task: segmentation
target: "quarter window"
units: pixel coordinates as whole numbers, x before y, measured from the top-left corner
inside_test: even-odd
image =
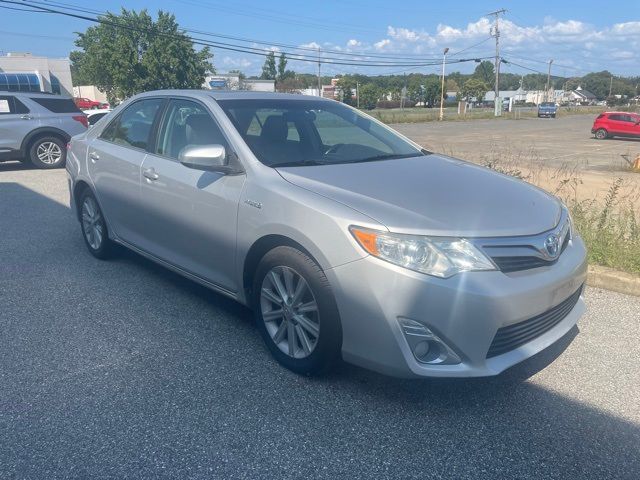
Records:
[[[113,120],[101,134],[101,138],[108,141],[125,146],[143,149],[148,149],[153,123],[161,105],[164,99],[157,98],[138,101],[127,107],[117,118]]]
[[[228,149],[228,144],[221,130],[208,111],[200,103],[181,99],[175,99],[170,101],[159,132],[156,153],[177,160],[181,152],[187,147],[197,145],[209,145],[216,144],[221,145]]]

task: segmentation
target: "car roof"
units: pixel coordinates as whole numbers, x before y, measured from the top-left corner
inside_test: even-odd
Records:
[[[613,111],[612,111],[605,111],[607,112],[602,112],[607,115],[616,114],[620,114],[637,116],[638,114],[634,112]]]
[[[236,100],[240,99],[261,100],[308,100],[312,99],[320,101],[332,102],[331,100],[320,97],[311,97],[306,95],[270,92],[238,91],[222,91],[198,89],[184,89],[180,90],[156,90],[138,94],[136,98],[148,96],[189,96],[197,98],[208,97],[217,100]]]

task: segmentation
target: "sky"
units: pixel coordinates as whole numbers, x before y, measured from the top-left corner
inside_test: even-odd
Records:
[[[487,13],[503,8],[508,11],[500,18],[501,56],[509,62],[502,66],[502,71],[520,74],[547,71],[547,62],[553,58],[552,74],[566,77],[583,75],[591,71],[608,70],[618,75],[640,75],[640,0],[615,1],[510,1],[458,0],[454,2],[428,0],[393,2],[378,0],[348,0],[315,2],[287,0],[258,1],[254,0],[223,1],[213,0],[161,0],[153,2],[134,0],[83,2],[79,0],[37,0],[46,3],[101,10],[118,11],[121,7],[138,10],[148,8],[153,15],[160,9],[174,13],[181,27],[199,31],[256,40],[262,43],[217,40],[257,49],[293,50],[280,44],[321,50],[322,57],[352,61],[422,63],[435,63],[442,55],[444,48],[449,48],[448,60],[487,57],[495,55],[495,40],[489,36],[493,18]],[[0,52],[25,51],[41,56],[66,57],[74,47],[75,32],[82,32],[92,24],[88,21],[41,13],[26,12],[0,8]],[[213,48],[213,63],[218,73],[238,68],[249,75],[259,74],[264,60],[262,56]],[[322,73],[326,75],[345,73],[385,74],[418,72],[438,73],[441,66],[355,66],[322,63]],[[290,60],[287,68],[300,72],[317,72],[317,64]],[[469,62],[448,66],[451,71],[471,72],[476,64]],[[300,54],[317,55],[307,50],[297,50]]]

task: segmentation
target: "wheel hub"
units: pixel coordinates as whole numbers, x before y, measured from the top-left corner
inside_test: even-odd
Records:
[[[267,274],[263,281],[260,300],[260,307],[265,326],[272,340],[281,351],[294,358],[304,358],[311,354],[317,345],[320,329],[319,312],[314,295],[305,279],[292,268],[282,266],[272,268]]]

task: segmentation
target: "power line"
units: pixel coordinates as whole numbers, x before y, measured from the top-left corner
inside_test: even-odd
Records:
[[[317,47],[308,47],[277,42],[260,40],[249,38],[215,33],[189,28],[182,28],[184,31],[196,34],[255,44],[265,45],[270,47],[274,46],[296,50],[313,52],[315,54]],[[357,57],[385,58],[388,59],[417,61],[417,58],[432,61],[439,61],[437,57],[430,58],[426,58],[421,54],[402,53],[402,55],[392,54],[371,53],[371,52],[346,51],[322,48],[322,52],[337,54],[342,56]],[[31,0],[31,3],[49,6],[54,6],[84,13],[90,13],[96,15],[108,15],[110,12],[82,8],[78,5],[63,2]],[[478,45],[477,44],[455,53],[457,54]]]
[[[57,10],[39,5],[30,4],[13,0],[0,0],[0,3],[25,5],[42,10],[47,12],[98,23],[109,25],[133,31],[144,32],[162,36],[175,37],[177,34],[170,34],[147,30],[120,23],[102,18],[91,17],[70,12]],[[323,57],[322,63],[350,66],[385,67],[418,67],[435,65],[440,62],[416,62],[412,63],[404,62],[391,62],[379,61],[375,62],[365,61],[347,61],[343,58],[331,57]],[[206,41],[199,38],[189,37],[194,44],[243,53],[264,56],[274,53],[273,50],[250,47],[223,42],[213,41]],[[317,57],[292,52],[282,51],[288,56],[290,60],[294,60],[306,62],[317,62]],[[475,60],[473,59],[459,59],[450,63],[461,63]]]

